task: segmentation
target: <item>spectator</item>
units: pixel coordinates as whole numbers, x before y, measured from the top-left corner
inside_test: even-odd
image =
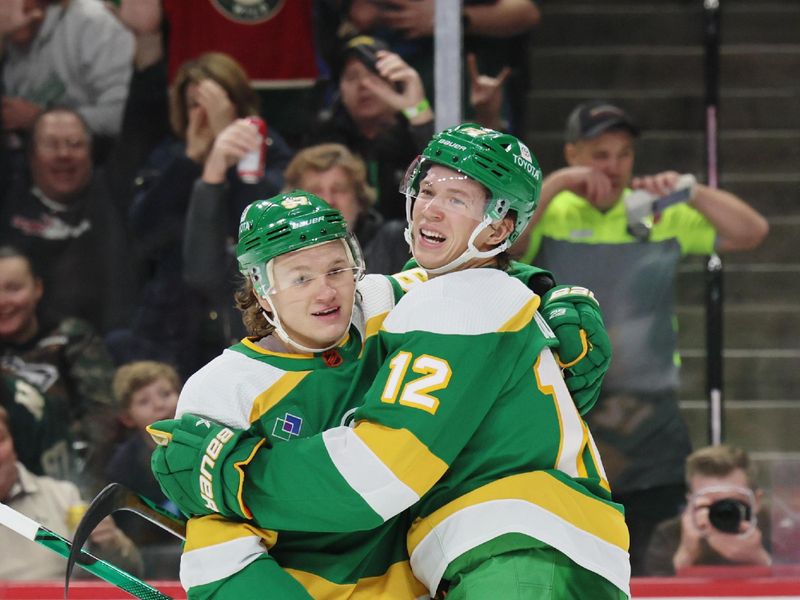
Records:
[[[342,213],[351,232],[355,234],[363,250],[367,272],[392,274],[400,271],[411,256],[404,235],[406,222],[400,219],[387,221],[373,208],[376,193],[367,183],[366,168],[362,160],[354,155],[344,145],[331,143],[308,147],[297,154],[286,169],[285,176],[287,189],[303,189],[321,197]]]
[[[96,470],[91,470],[109,442],[112,431],[113,413],[110,382],[113,369],[111,359],[99,335],[87,322],[74,318],[60,318],[49,313],[41,300],[44,291],[43,284],[26,255],[11,247],[3,245],[0,249],[0,367],[4,375],[11,375],[18,380],[14,387],[16,401],[24,404],[35,419],[29,428],[38,432],[36,443],[28,439],[24,450],[27,456],[39,456],[39,464],[32,470],[61,479],[71,479],[88,485],[95,483]],[[80,464],[88,459],[91,473],[84,473]],[[44,400],[28,388],[20,389],[22,382],[33,387]],[[35,448],[29,449],[27,443],[33,443]]]
[[[174,135],[153,151],[142,173],[143,182],[131,208],[130,217],[137,248],[147,264],[148,276],[141,301],[131,328],[114,332],[110,342],[118,364],[141,359],[157,359],[177,365],[182,376],[187,376],[235,338],[231,323],[223,320],[215,298],[206,298],[191,291],[183,282],[181,253],[188,205],[196,180],[200,177],[217,136],[238,117],[258,114],[258,100],[242,68],[228,56],[218,53],[207,53],[181,67],[169,91],[170,119]],[[231,200],[224,205],[227,235],[235,236],[239,215],[243,207],[254,199],[275,194],[283,184],[282,174],[291,153],[279,134],[270,129],[264,176],[254,184],[241,182],[232,170],[225,174]]]
[[[9,193],[0,215],[0,233],[5,243],[13,244],[29,255],[42,279],[44,290],[43,302],[61,313],[85,319],[102,333],[128,321],[135,291],[135,281],[125,221],[126,196],[115,187],[106,169],[94,170],[91,159],[92,137],[82,117],[71,109],[55,108],[41,113],[34,123],[28,152],[31,176],[30,181],[20,181]]]
[[[17,460],[7,412],[0,406],[0,501],[21,513],[34,519],[47,528],[63,536],[70,537],[77,522],[74,515],[78,515],[85,506],[77,487],[73,483],[35,475],[29,471]],[[3,559],[0,563],[0,580],[23,580],[64,579],[64,559],[35,544],[19,544],[15,533],[4,527],[0,527],[0,543],[4,549]],[[132,574],[140,574],[142,570],[141,558],[134,544],[116,526],[111,518],[107,516],[92,533],[90,539],[90,551]]]
[[[464,65],[462,72],[466,73],[462,93],[466,117],[487,126],[492,126],[494,122],[484,120],[474,104],[465,104],[470,95],[469,83],[476,84],[474,75],[476,71],[498,78],[502,87],[508,77],[504,116],[511,122],[505,127],[518,134],[524,131],[525,96],[530,86],[528,74],[529,36],[541,19],[539,8],[532,0],[464,0],[462,11],[463,46],[465,57],[472,56],[477,65],[474,72],[471,65]],[[387,41],[392,51],[396,52],[420,74],[426,90],[435,98],[433,66],[435,0],[353,0],[347,4],[346,13],[351,27],[358,32],[377,36]]]
[[[131,74],[133,43],[130,33],[123,28],[99,0],[72,0],[61,2],[46,0],[24,0],[22,17],[17,28],[5,36],[3,82],[6,96],[3,100],[3,124],[7,131],[26,132],[31,130],[37,116],[43,111],[56,106],[71,108],[81,115],[94,135],[115,136],[120,131],[124,106]]]
[[[624,200],[633,187],[661,196],[676,188],[680,175],[672,170],[633,179],[635,136],[639,133],[630,116],[617,106],[597,101],[577,106],[567,121],[565,153],[568,166],[550,174],[543,182],[541,202],[532,221],[531,238],[523,261],[551,270],[558,280],[568,280],[593,290],[602,308],[615,354],[596,407],[586,417],[600,449],[616,501],[624,503],[631,534],[631,557],[633,573],[642,573],[642,557],[655,524],[678,513],[684,497],[684,462],[691,449],[688,432],[679,412],[677,398],[679,382],[673,300],[678,263],[684,255],[752,249],[761,243],[769,230],[765,218],[734,195],[701,184],[692,185],[690,201],[667,208],[662,214],[646,221],[651,227],[648,239],[638,239],[628,232]]]
[[[346,146],[367,164],[368,183],[377,190],[376,209],[387,219],[405,219],[405,202],[398,190],[407,166],[421,151],[433,133],[434,117],[419,75],[395,53],[389,52],[385,43],[369,36],[358,36],[344,43],[338,80],[339,99],[335,102],[330,114],[324,116],[319,124],[312,129],[308,139],[308,143],[337,142]]]
[[[114,396],[119,408],[120,421],[130,432],[129,437],[116,449],[105,469],[107,480],[121,483],[131,490],[146,497],[161,508],[178,513],[177,507],[164,496],[150,469],[150,457],[155,445],[150,435],[146,433],[145,427],[154,421],[174,416],[181,384],[177,373],[170,365],[153,361],[139,361],[119,367],[113,379]],[[153,579],[168,579],[174,577],[177,571],[181,548],[173,536],[137,517],[125,518],[130,515],[120,515],[120,526],[136,543],[144,559],[145,570],[144,577]]]
[[[699,449],[689,456],[686,463],[687,504],[681,515],[672,518],[658,525],[650,541],[645,558],[646,575],[659,576],[675,575],[690,567],[708,565],[748,565],[767,566],[771,564],[769,514],[762,505],[763,493],[757,486],[755,468],[745,450],[724,445]]]

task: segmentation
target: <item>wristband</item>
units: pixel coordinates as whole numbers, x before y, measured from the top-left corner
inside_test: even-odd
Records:
[[[430,108],[430,104],[427,98],[423,98],[418,104],[412,107],[406,108],[401,111],[405,118],[409,120],[413,119],[421,114],[429,108]]]

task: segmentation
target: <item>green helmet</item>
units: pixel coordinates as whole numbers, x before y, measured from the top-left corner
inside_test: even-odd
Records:
[[[542,173],[537,161],[526,145],[513,135],[503,133],[471,123],[466,123],[445,130],[435,135],[424,150],[418,162],[413,165],[406,177],[402,192],[409,196],[415,196],[420,182],[430,162],[457,170],[480,183],[490,191],[490,198],[484,214],[493,221],[504,218],[510,209],[517,213],[514,229],[507,239],[507,245],[511,244],[522,234],[529,222],[538,203],[542,181]]]
[[[341,213],[313,194],[300,190],[294,190],[268,199],[255,201],[245,208],[240,219],[239,236],[236,251],[240,271],[246,277],[250,278],[257,293],[263,297],[267,296],[270,284],[266,263],[278,256],[329,241],[340,239],[346,244],[354,266],[363,271],[364,267],[361,251],[354,237],[348,233],[347,225]]]

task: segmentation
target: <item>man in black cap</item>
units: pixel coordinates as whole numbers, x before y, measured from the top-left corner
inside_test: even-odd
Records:
[[[684,498],[684,463],[691,450],[688,432],[678,409],[679,376],[673,302],[677,270],[682,256],[751,249],[759,245],[769,231],[766,219],[739,198],[727,192],[696,183],[693,176],[670,171],[634,178],[634,142],[640,131],[631,117],[619,106],[600,100],[578,105],[569,116],[566,129],[565,157],[568,166],[549,174],[543,182],[540,203],[529,231],[529,240],[523,248],[524,260],[553,272],[559,280],[570,281],[593,290],[602,307],[613,350],[613,359],[596,406],[586,417],[602,457],[614,499],[624,504],[631,537],[631,574],[642,574],[642,557],[655,523],[678,514]],[[642,190],[655,198],[683,189],[683,201],[658,210],[634,210],[634,190]]]

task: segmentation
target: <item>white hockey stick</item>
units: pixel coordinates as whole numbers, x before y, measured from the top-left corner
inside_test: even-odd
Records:
[[[100,578],[142,600],[172,600],[171,598],[145,582],[109,563],[81,549],[81,559],[78,563],[81,567]],[[41,545],[66,558],[70,555],[71,544],[68,540],[8,506],[0,501],[0,524],[5,526],[22,536]]]

